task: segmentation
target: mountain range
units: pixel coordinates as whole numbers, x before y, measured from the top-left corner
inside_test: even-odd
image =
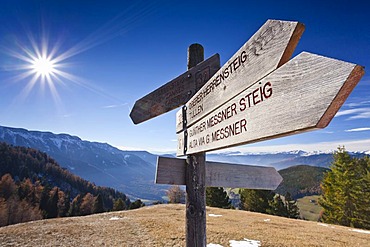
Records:
[[[0,126],[0,141],[16,146],[21,146],[34,148],[46,153],[56,160],[61,166],[69,170],[73,173],[100,186],[106,186],[111,187],[123,192],[132,199],[162,200],[168,186],[154,184],[157,155],[144,151],[124,151],[116,148],[106,143],[93,142],[82,140],[78,137],[65,134],[56,134],[49,132],[34,131],[18,128],[13,128]],[[272,166],[278,170],[302,164],[307,165],[328,168],[332,161],[332,153],[309,153],[298,150],[297,151],[274,153],[242,153],[238,152],[220,153],[211,153],[207,154],[207,160],[213,161],[251,165]],[[360,152],[351,154],[356,157],[362,157],[368,153]],[[172,153],[165,156],[174,156]]]
[[[154,200],[161,200],[164,193],[165,186],[154,185],[154,176],[157,156],[144,151],[123,151],[104,143],[91,142],[82,140],[78,137],[65,134],[54,134],[49,132],[29,131],[25,129],[2,127],[0,125],[0,141],[16,146],[30,147],[46,153],[57,161],[62,167],[66,168],[73,173],[89,181],[93,182],[97,185],[111,187],[123,192],[131,198],[144,198]]]
[[[333,151],[322,152],[324,151],[307,152],[300,150],[294,150],[292,151],[269,153],[243,153],[239,152],[219,153],[211,153],[207,155],[207,160],[212,161],[231,163],[243,164],[263,166],[270,166],[274,167],[278,170],[289,168],[289,167],[299,165],[306,165],[325,168],[329,168],[333,160]],[[349,152],[351,156],[360,158],[366,155],[370,155],[370,151],[365,152]]]

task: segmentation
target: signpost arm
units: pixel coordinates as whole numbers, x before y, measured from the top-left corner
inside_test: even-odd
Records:
[[[186,184],[186,247],[206,247],[206,217],[205,174],[205,152],[187,155]],[[198,44],[191,44],[188,49],[188,70],[204,60],[204,50],[202,46]]]

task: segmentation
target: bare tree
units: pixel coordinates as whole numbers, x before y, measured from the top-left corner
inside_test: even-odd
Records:
[[[169,203],[183,203],[185,200],[185,192],[177,185],[175,185],[171,187],[166,193],[168,197],[169,201]]]

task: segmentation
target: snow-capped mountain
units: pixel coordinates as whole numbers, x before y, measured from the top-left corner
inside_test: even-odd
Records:
[[[155,166],[157,156],[144,151],[122,151],[108,144],[104,143],[91,142],[82,140],[78,137],[65,134],[54,134],[49,132],[29,131],[24,129],[3,127],[0,126],[0,141],[16,146],[23,146],[37,149],[46,153],[57,161],[62,167],[66,168],[75,174],[98,185],[112,187],[125,193],[132,198],[141,198],[159,200],[163,194],[163,186],[154,186]]]
[[[243,153],[239,152],[225,153],[213,153],[207,154],[207,160],[212,161],[224,162],[231,163],[244,164],[264,166],[272,166],[279,170],[287,168],[292,166],[299,165],[307,165],[319,167],[329,168],[333,160],[333,151],[325,151],[307,152],[300,150],[295,150],[293,151],[282,152],[268,153]],[[355,157],[362,157],[369,154],[366,152],[351,152],[350,154]]]
[[[0,127],[0,141],[16,146],[23,146],[37,149],[46,153],[56,160],[61,166],[69,170],[75,174],[100,186],[108,186],[121,191],[131,197],[131,199],[137,198],[155,200],[161,200],[168,186],[156,185],[154,183],[157,155],[144,151],[123,151],[105,143],[91,142],[82,140],[78,137],[65,134],[54,134],[49,132],[29,131],[25,129],[4,127]],[[278,170],[297,165],[308,165],[328,168],[332,162],[333,156],[333,152],[306,152],[299,150],[294,151],[273,153],[242,153],[238,152],[220,153],[207,153],[207,160],[212,161],[250,165],[273,166]],[[364,152],[351,154],[356,157],[361,157],[368,154]]]

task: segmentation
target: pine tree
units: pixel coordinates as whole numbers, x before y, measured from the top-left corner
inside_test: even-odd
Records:
[[[8,219],[9,215],[7,202],[4,198],[0,196],[0,227],[5,226],[8,224]]]
[[[354,194],[356,202],[356,210],[354,213],[354,226],[361,228],[370,229],[370,157],[368,156],[358,160],[357,165],[358,171],[357,173],[362,175],[358,180],[359,187]]]
[[[71,216],[76,216],[80,215],[80,209],[82,198],[80,194],[78,194],[72,201],[69,211],[68,215]]]
[[[10,174],[6,174],[2,176],[0,180],[0,197],[2,197],[6,200],[12,196],[16,191],[16,185],[11,175]]]
[[[118,198],[114,203],[113,207],[113,211],[120,211],[126,209],[126,205],[124,201],[120,198]]]
[[[297,202],[296,200],[292,199],[291,195],[288,191],[285,196],[285,203],[287,211],[287,217],[290,218],[299,219],[300,217],[300,211],[298,207]]]
[[[28,201],[32,203],[35,203],[34,187],[30,179],[24,179],[20,184],[18,188],[18,195],[20,199],[25,199]]]
[[[254,212],[267,213],[270,208],[269,201],[273,200],[275,193],[271,191],[267,190],[242,189],[241,190],[240,194],[241,198],[241,209],[250,211]]]
[[[143,207],[146,205],[139,199],[130,204],[130,209],[136,209],[142,207]]]
[[[325,174],[323,181],[321,185],[323,192],[322,198],[318,201],[324,210],[322,214],[322,219],[324,222],[362,228],[370,229],[370,198],[370,157],[365,157],[361,159],[353,158],[345,151],[344,147],[340,147],[334,154],[334,160],[331,166],[331,170]]]
[[[222,187],[207,187],[206,190],[206,205],[208,206],[222,208],[230,208],[231,206],[231,204],[228,196],[226,192]]]
[[[93,195],[89,193],[87,193],[83,198],[81,202],[80,209],[80,215],[87,215],[92,214],[93,210],[94,200],[95,202]]]
[[[50,196],[47,203],[47,208],[46,210],[47,214],[47,218],[56,218],[58,215],[58,207],[59,193],[58,195],[59,189],[56,187],[55,186],[51,192],[50,191]]]
[[[267,208],[267,213],[274,215],[285,217],[288,217],[288,212],[287,208],[282,199],[280,195],[276,194],[273,199],[269,201],[270,208],[268,210]]]
[[[40,200],[39,208],[43,215],[43,218],[47,218],[48,216],[48,203],[49,199],[50,189],[48,186],[46,186],[42,188],[42,190]]]
[[[67,216],[67,214],[69,210],[70,205],[69,198],[69,193],[65,193],[61,190],[59,190],[58,195],[59,198],[58,203],[58,215],[59,217],[63,217]]]
[[[100,213],[104,212],[104,207],[102,198],[100,194],[97,194],[99,195],[95,197],[94,205],[93,206],[93,213]]]

